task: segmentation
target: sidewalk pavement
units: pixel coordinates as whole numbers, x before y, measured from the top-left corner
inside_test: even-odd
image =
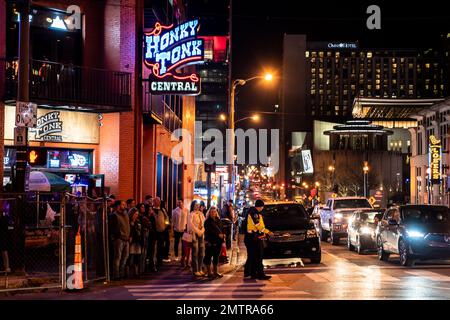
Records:
[[[189,269],[182,269],[180,262],[173,259],[168,263],[163,263],[161,269],[156,273],[151,273],[143,275],[139,278],[132,278],[119,281],[112,281],[108,283],[100,282],[93,282],[85,284],[85,288],[89,291],[94,291],[123,286],[128,285],[131,283],[136,284],[143,282],[161,279],[175,279],[180,276],[184,277],[191,272]],[[244,265],[246,258],[246,250],[243,239],[244,239],[243,235],[239,235],[236,241],[232,241],[232,248],[227,252],[229,263],[223,264],[219,264],[219,273],[228,274],[235,272]],[[9,289],[13,289],[10,294],[0,293],[0,299],[4,294],[9,297],[12,292],[13,296],[17,293],[28,293],[32,292],[36,293],[43,292],[48,292],[49,289],[39,288],[40,283],[32,283],[36,288],[24,291],[16,291],[15,288],[21,288],[30,287],[30,280],[38,281],[39,280],[18,276],[10,275],[6,278],[4,274],[0,274],[0,290],[5,289],[6,281]],[[173,250],[173,242],[171,242],[171,257],[174,257]],[[54,289],[58,292],[60,289]]]

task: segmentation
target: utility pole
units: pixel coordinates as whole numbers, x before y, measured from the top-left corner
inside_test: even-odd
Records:
[[[229,95],[228,94],[229,100],[228,121],[228,126],[230,134],[230,145],[227,151],[228,175],[228,182],[229,186],[228,195],[228,199],[233,199],[234,185],[234,122],[235,92],[235,88],[234,84],[232,80],[232,19],[233,21],[232,12],[232,0],[230,0],[229,7],[229,66],[229,77],[228,81]]]
[[[19,3],[20,16],[19,31],[19,54],[18,77],[18,92],[17,101],[29,103],[29,61],[30,63],[29,52],[30,22],[29,16],[30,12],[29,4],[29,0],[24,0]],[[17,147],[16,156],[16,171],[15,192],[25,192],[25,176],[27,161],[26,153],[27,151],[27,146],[22,146],[23,147]],[[28,128],[25,127],[25,133],[24,138],[27,145],[28,145]]]
[[[17,200],[17,206],[14,219],[14,242],[15,244],[13,253],[15,268],[17,272],[25,274],[25,263],[24,259],[25,249],[25,229],[23,217],[25,210],[25,197],[23,194],[25,190],[25,179],[27,164],[28,127],[25,127],[24,139],[25,141],[25,146],[17,146],[16,151],[16,177],[14,185],[15,191],[19,193]],[[21,0],[19,4],[20,19],[19,26],[19,54],[18,77],[18,92],[17,101],[29,103],[29,65],[30,61],[29,52],[30,24],[29,14],[30,16],[29,0]]]

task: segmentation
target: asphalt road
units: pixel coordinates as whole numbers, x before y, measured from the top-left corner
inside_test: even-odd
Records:
[[[349,299],[353,300],[374,299],[450,299],[450,261],[440,262],[417,263],[415,267],[407,268],[400,266],[395,255],[387,263],[379,261],[375,253],[361,255],[347,250],[346,246],[343,242],[338,246],[333,246],[328,243],[322,243],[322,263],[318,265],[310,264],[308,260],[292,258],[273,260],[265,260],[266,273],[272,275],[272,280],[266,281],[243,279],[242,267],[227,274],[221,279],[213,281],[205,280],[193,280],[190,274],[174,263],[167,265],[160,273],[142,279],[108,285],[90,286],[86,292],[75,293],[56,293],[22,294],[9,297],[13,299],[70,299],[84,300],[101,299],[126,299],[199,300],[208,299],[229,300],[233,299],[246,300],[268,299],[272,300],[321,299]],[[240,264],[245,260],[245,253],[240,255]]]

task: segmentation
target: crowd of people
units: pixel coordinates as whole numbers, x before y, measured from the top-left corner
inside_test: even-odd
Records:
[[[185,207],[182,199],[178,200],[175,209],[169,214],[165,203],[158,197],[146,196],[143,203],[137,203],[132,198],[126,201],[116,200],[112,195],[108,201],[108,224],[110,239],[110,262],[112,279],[117,280],[136,277],[146,273],[158,272],[163,264],[171,262],[170,256],[172,244],[174,259],[186,270],[190,270],[194,278],[207,277],[211,279],[221,278],[222,274],[218,273],[218,266],[220,262],[228,262],[226,255],[226,247],[230,248],[237,219],[234,211],[232,201],[225,204],[222,210],[214,206],[207,209],[204,202],[193,201],[189,209]]]

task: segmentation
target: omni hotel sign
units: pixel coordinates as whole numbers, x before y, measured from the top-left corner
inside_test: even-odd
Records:
[[[199,20],[191,20],[183,23],[175,27],[174,25],[164,26],[157,22],[151,32],[145,34],[144,53],[144,63],[149,68],[151,73],[149,77],[150,85],[150,93],[158,95],[172,94],[185,95],[196,95],[200,94],[200,76],[195,73],[191,73],[185,74],[177,72],[177,69],[184,67],[188,65],[202,62],[204,59],[204,43],[203,39],[198,39],[197,35],[199,28]]]
[[[434,135],[429,136],[429,160],[430,176],[430,180],[432,184],[441,184],[441,174],[442,152],[442,147],[441,140],[436,139]]]

